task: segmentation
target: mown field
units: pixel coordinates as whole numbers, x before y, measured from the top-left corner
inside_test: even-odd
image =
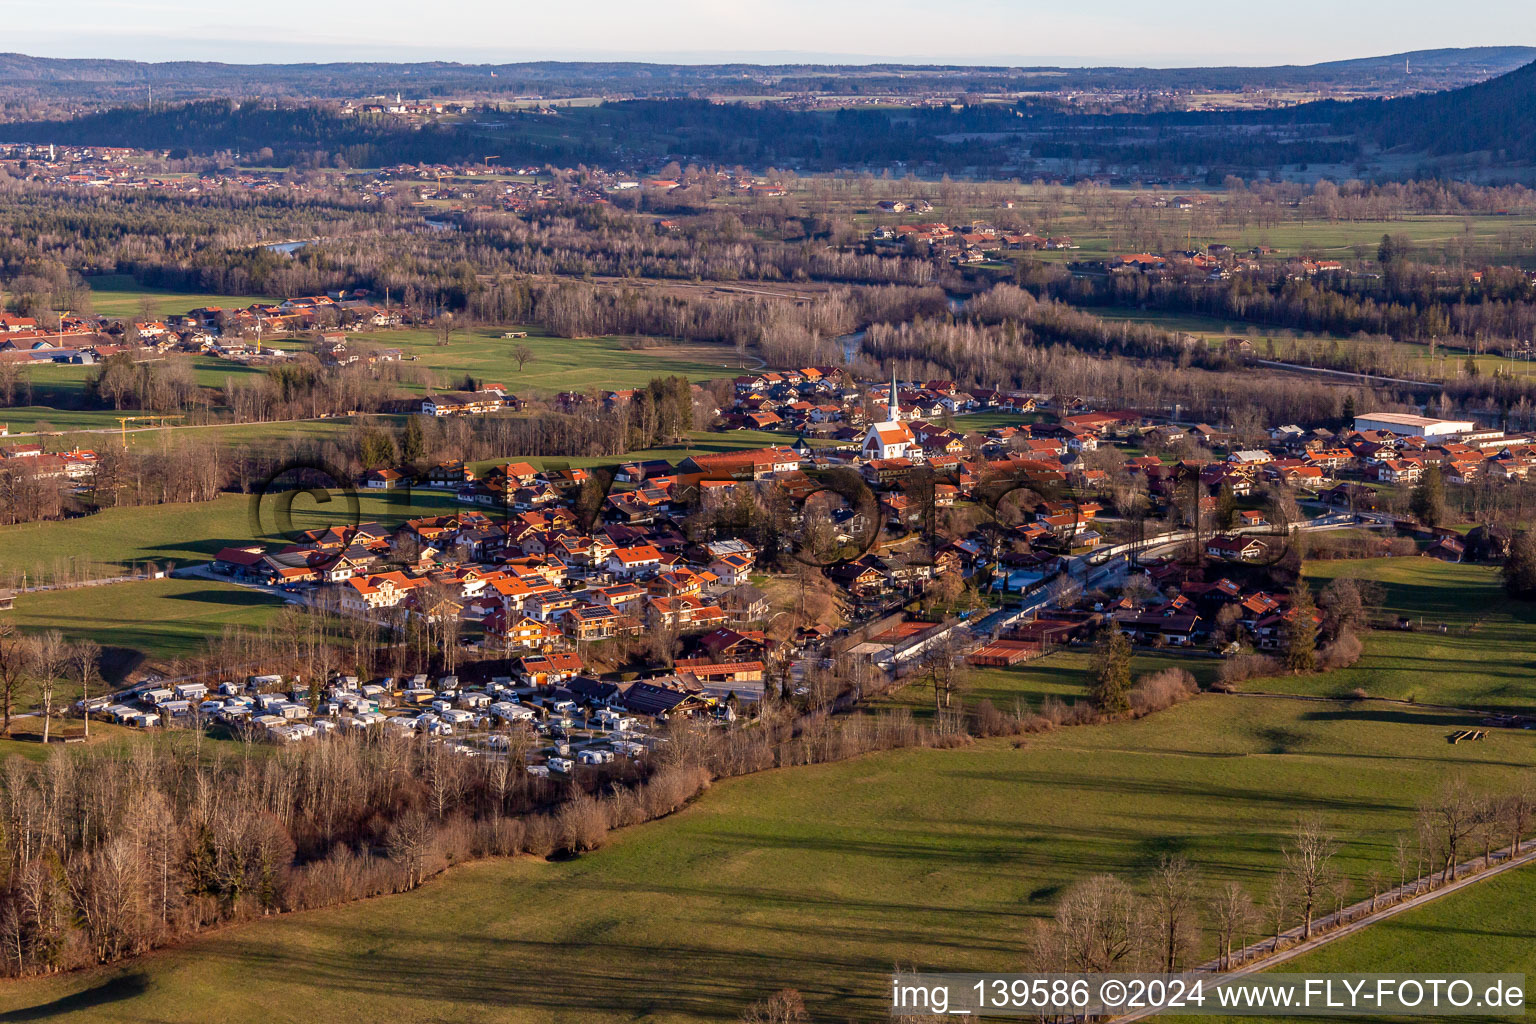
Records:
[[[206,640],[218,638],[225,626],[255,626],[267,620],[282,604],[281,599],[271,594],[231,584],[197,579],[166,579],[128,582],[97,587],[31,593],[18,596],[12,611],[0,612],[0,619],[26,631],[59,630],[68,640],[90,639],[111,650],[106,660],[109,670],[131,668],[135,652],[158,660],[207,653]]]
[[[1144,208],[1135,214],[1138,233],[1159,232],[1169,248],[1183,249],[1218,242],[1245,249],[1260,245],[1271,246],[1281,258],[1306,254],[1345,260],[1373,257],[1383,234],[1408,238],[1415,259],[1424,262],[1530,265],[1531,241],[1536,235],[1536,216],[1404,214],[1381,220],[1331,220],[1297,209],[1268,211],[1279,219],[1270,225],[1253,220],[1243,226],[1216,223],[1224,197],[1222,190],[1186,186],[1156,189],[1115,189],[1108,193],[1118,203],[1137,197],[1204,196],[1209,202],[1190,210]],[[974,220],[997,221],[1004,217],[999,205],[1004,196],[1013,203],[1009,213],[1035,233],[1071,237],[1078,249],[1006,254],[1011,258],[1063,261],[1099,259],[1133,250],[1132,232],[1104,202],[1105,191],[1097,193],[1095,215],[1087,217],[1075,190],[1049,185],[1022,185],[996,193],[997,203],[963,203],[957,193],[946,206],[944,185],[934,182],[880,184],[868,199],[848,196],[819,197],[807,181],[791,195],[807,209],[849,216],[861,227],[944,221],[952,226]],[[937,205],[933,213],[886,214],[875,209],[875,200],[925,198]],[[747,205],[752,201],[734,198],[720,205]]]
[[[1291,340],[1283,329],[1257,324],[1252,334],[1247,323],[1207,315],[1113,306],[1083,306],[1083,310],[1108,321],[1128,321],[1149,324],[1167,330],[1199,336],[1212,346],[1223,344],[1230,337],[1246,338],[1253,344],[1258,357],[1267,359],[1268,343],[1274,341],[1276,359],[1290,359],[1287,348]],[[1470,349],[1439,343],[1432,354],[1428,345],[1405,341],[1391,341],[1394,357],[1406,361],[1402,371],[1427,379],[1455,378],[1464,370]],[[1536,364],[1526,359],[1510,359],[1494,354],[1480,354],[1473,357],[1479,373],[1485,375],[1499,374],[1523,377],[1536,376]],[[1340,354],[1346,354],[1354,341],[1347,337],[1307,332],[1298,335],[1304,340],[1301,359],[1305,363],[1306,345],[1334,345]]]
[[[92,312],[112,317],[134,317],[142,315],[147,305],[150,316],[162,317],[185,313],[195,308],[208,307],[244,308],[258,302],[283,301],[273,297],[220,295],[152,288],[143,285],[127,274],[87,276],[86,282],[91,288]]]
[[[222,548],[258,543],[274,546],[296,540],[300,531],[372,521],[392,526],[410,518],[448,513],[465,508],[447,491],[420,489],[380,492],[358,489],[351,496],[340,490],[322,492],[327,501],[310,492],[275,493],[254,501],[250,495],[222,494],[212,502],[111,509],[84,518],[0,527],[0,585],[13,586],[52,580],[108,577],[152,563],[162,569],[206,562]],[[263,620],[273,599],[246,589],[216,583],[163,597],[159,591],[195,581],[120,584],[84,590],[21,594],[13,622],[27,630],[55,628],[75,636],[89,630],[104,644],[158,658],[186,655],[202,648],[201,637],[218,635],[226,624],[250,624]],[[743,431],[718,434],[699,433],[684,444],[611,458],[527,460],[539,465],[604,465],[634,458],[666,458],[678,463],[691,454],[760,447],[785,441],[782,436]],[[309,426],[305,424],[250,424],[247,434]],[[132,668],[131,658],[118,658],[113,665]],[[504,459],[477,464],[481,471]]]
[[[440,344],[434,329],[410,328],[370,332],[357,335],[360,341],[384,348],[399,348],[408,358],[402,365],[403,386],[410,390],[425,391],[417,370],[424,369],[437,388],[455,389],[467,374],[479,382],[499,382],[518,395],[643,386],[656,376],[681,375],[695,382],[735,375],[744,367],[759,366],[760,360],[741,357],[732,347],[661,341],[640,348],[638,340],[610,337],[569,339],[553,336],[537,326],[514,327],[475,327],[453,333],[447,345]],[[523,345],[533,356],[520,371],[512,352]],[[501,335],[511,329],[528,331],[528,338],[506,339]]]
[[[725,347],[667,343],[647,348],[633,348],[621,338],[561,339],[531,329],[529,339],[502,340],[502,328],[477,328],[456,333],[448,346],[439,346],[431,329],[408,329],[360,334],[361,343],[401,349],[409,358],[397,365],[399,389],[408,396],[459,388],[467,375],[480,384],[495,382],[526,398],[572,390],[580,391],[643,386],[656,377],[678,374],[697,382],[733,375],[760,362]],[[134,409],[96,408],[88,384],[101,370],[94,366],[46,364],[26,368],[33,404],[0,409],[0,423],[7,423],[10,434],[57,433],[49,448],[92,447],[124,442],[133,447],[158,446],[182,437],[241,447],[264,446],[294,438],[306,440],[336,439],[352,428],[353,417],[242,424],[157,424],[153,416]],[[222,389],[227,383],[267,371],[267,367],[198,355],[188,356],[197,382],[205,388]],[[527,345],[535,354],[520,373],[509,352],[515,345]],[[121,432],[120,416],[149,415]],[[399,424],[401,416],[380,416]]]
[[[1004,712],[1039,711],[1044,700],[1055,699],[1067,704],[1087,699],[1092,685],[1095,657],[1090,649],[1083,647],[1057,650],[1038,659],[1008,668],[979,668],[968,671],[960,697],[969,707],[985,699]],[[1137,677],[1166,668],[1183,668],[1192,672],[1203,685],[1212,681],[1220,661],[1210,658],[1198,658],[1180,654],[1139,651],[1133,657],[1132,672]],[[933,686],[919,678],[881,700],[883,706],[906,707],[921,715],[928,715],[934,707]]]
[[[1016,969],[1029,931],[1073,881],[1102,870],[1140,880],[1164,852],[1181,852],[1201,869],[1206,887],[1236,879],[1261,897],[1278,869],[1280,839],[1300,813],[1319,813],[1343,839],[1339,863],[1354,880],[1388,864],[1395,837],[1409,828],[1417,803],[1453,771],[1495,788],[1536,763],[1529,735],[1501,732],[1482,744],[1449,747],[1439,738],[1445,715],[1371,704],[1340,714],[1290,700],[1210,697],[1143,720],[1032,737],[1020,748],[998,739],[955,750],[905,750],[835,764],[775,771],[718,784],[693,806],[669,819],[627,831],[601,852],[554,864],[527,859],[482,863],[454,871],[411,894],[238,926],[120,967],[13,984],[0,989],[0,1010],[33,1018],[66,1013],[77,1021],[308,1021],[341,1017],[407,1022],[715,1022],[735,1019],[745,1003],[786,985],[802,990],[817,1020],[882,1018],[883,977],[895,964],[957,970]]]
[[[1536,219],[1528,216],[1461,216],[1408,214],[1388,220],[1360,221],[1331,221],[1319,218],[1288,217],[1273,226],[1218,224],[1210,211],[1163,209],[1144,222],[1160,233],[1168,249],[1202,248],[1210,242],[1228,244],[1240,251],[1267,245],[1276,251],[1271,258],[1306,257],[1343,260],[1373,259],[1383,234],[1407,237],[1414,260],[1429,263],[1456,263],[1463,258],[1470,267],[1491,264],[1530,265],[1530,240],[1536,233]],[[1049,222],[1051,235],[1071,237],[1078,249],[1006,254],[1012,259],[1033,259],[1060,262],[1101,259],[1140,249],[1134,245],[1132,232],[1109,217],[1085,218],[1071,199],[1054,204],[1037,190],[1025,189],[1014,211],[1038,233]],[[937,219],[937,213],[924,216],[905,214],[893,219],[903,223]],[[996,209],[975,211],[977,217],[996,218]]]
[[[206,560],[223,547],[261,541],[276,543],[292,537],[279,526],[275,497],[264,497],[253,520],[251,496],[227,493],[210,502],[110,509],[79,519],[0,526],[0,578],[26,571],[34,577],[56,573],[70,561],[117,566],[149,561],[182,563]],[[358,488],[356,513],[342,491],[329,492],[333,499],[324,503],[307,493],[296,495],[289,509],[293,532],[353,521],[378,521],[392,525],[414,516],[433,515],[464,508],[447,492],[417,488],[408,491],[374,492]],[[635,458],[666,458],[678,464],[689,455],[755,448],[788,442],[786,435],[749,431],[695,432],[685,443],[612,457],[524,459],[537,466],[586,466],[616,464]],[[336,420],[207,428],[231,442],[248,443],[288,437],[313,438],[312,430],[345,428],[350,421]],[[510,457],[474,463],[479,471],[509,461]],[[141,434],[137,443],[153,443]]]
[[[1384,615],[1409,619],[1410,629],[1377,629],[1363,635],[1365,655],[1352,667],[1318,676],[1290,676],[1249,681],[1243,689],[1346,697],[1359,687],[1373,697],[1480,708],[1533,710],[1536,706],[1536,658],[1530,642],[1536,625],[1536,605],[1509,600],[1503,593],[1495,566],[1443,563],[1429,558],[1406,558],[1307,562],[1306,573],[1315,593],[1336,577],[1378,580],[1385,589]]]
[[[60,406],[85,403],[88,399],[88,383],[100,373],[101,366],[48,363],[29,367],[26,371],[36,396],[42,400],[40,404]],[[189,360],[198,384],[205,387],[221,388],[230,380],[265,372],[267,367],[218,358],[212,355],[197,354],[174,357]]]
[[[0,527],[0,574],[9,572],[54,573],[62,560],[74,559],[94,564],[126,564],[153,561],[161,565],[206,561],[222,547],[284,540],[287,534],[280,526],[274,497],[263,499],[253,519],[251,496],[224,493],[212,502],[110,509],[85,518]],[[433,515],[457,507],[448,493],[431,491],[363,493],[358,494],[356,517],[360,522],[377,521],[393,524],[414,516]],[[352,521],[352,506],[340,493],[325,503],[302,491],[292,499],[289,521],[294,532]]]
[[[15,755],[39,762],[45,761],[56,747],[43,745],[40,741],[43,723],[40,717],[18,717],[13,717],[10,731],[5,738],[0,738],[0,759]],[[90,726],[90,743],[95,744],[107,744],[130,738],[142,738],[142,734],[134,735],[134,731],[127,727],[93,719]],[[60,719],[55,720],[50,727],[50,736],[66,735],[83,737],[83,723],[78,719]]]

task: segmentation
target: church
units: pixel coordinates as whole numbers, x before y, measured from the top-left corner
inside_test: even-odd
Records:
[[[893,366],[887,420],[870,424],[862,446],[862,454],[869,459],[888,459],[906,456],[916,440],[909,426],[901,419],[898,398],[898,387]]]

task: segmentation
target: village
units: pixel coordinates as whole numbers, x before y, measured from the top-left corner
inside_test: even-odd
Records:
[[[231,192],[260,196],[310,197],[339,195],[355,202],[405,201],[409,211],[431,218],[467,210],[521,213],[566,203],[608,205],[618,196],[671,195],[674,200],[693,199],[703,191],[702,184],[670,178],[647,178],[623,169],[585,168],[575,185],[556,177],[542,165],[501,166],[489,161],[394,164],[365,172],[341,172],[319,178],[236,168],[189,171],[153,170],[174,163],[168,151],[118,147],[45,144],[8,144],[0,140],[0,171],[22,180],[67,188],[191,196]],[[707,176],[712,193],[776,198],[788,195],[784,186],[775,179],[722,169]],[[370,111],[367,103],[356,108],[356,112],[422,117],[442,112],[442,104],[421,105],[398,102]],[[279,247],[298,244],[281,241],[268,244]]]
[[[989,8],[654,11],[470,6],[187,12],[168,6],[16,7],[0,62],[0,580],[0,1018],[113,1022],[306,1019],[792,1024],[992,1013],[935,993],[958,977],[1184,979],[1226,992],[1346,969],[1392,978],[1530,976],[1536,784],[1530,651],[1536,601],[1536,47],[1479,37],[1527,12],[1501,0],[1477,17],[1413,18],[1346,5],[1289,11],[1134,6],[1000,18]],[[1076,1005],[1083,1018],[1147,1020],[1164,1009]]]
[[[1081,397],[959,387],[946,380],[859,380],[839,366],[740,374],[712,428],[782,433],[783,444],[575,469],[508,460],[479,471],[462,461],[371,469],[356,484],[363,491],[449,496],[460,511],[413,517],[394,527],[364,521],[309,531],[285,545],[230,545],[208,563],[173,568],[279,593],[291,603],[372,623],[382,637],[420,637],[446,671],[365,681],[347,676],[164,681],[151,677],[91,702],[91,712],[137,727],[213,727],[285,744],[373,726],[421,735],[470,755],[497,754],[516,731],[530,771],[566,773],[644,752],[674,717],[729,723],[769,699],[815,704],[829,665],[873,688],[931,671],[936,657],[979,667],[1010,667],[1064,647],[1085,646],[1112,620],[1142,649],[1204,651],[1223,657],[1277,650],[1295,609],[1274,567],[1294,554],[1295,537],[1347,530],[1358,556],[1415,555],[1457,562],[1469,556],[1467,536],[1414,521],[1405,494],[1429,473],[1452,485],[1524,479],[1536,461],[1536,441],[1466,421],[1378,411],[1337,426],[1281,426],[1259,437],[1175,418],[1173,410],[1110,409]],[[501,385],[420,399],[421,417],[514,415],[521,403]],[[39,441],[7,446],[3,463],[85,480],[94,452],[49,453]],[[768,592],[789,579],[828,595],[818,622],[792,615]],[[637,393],[615,390],[557,395],[560,407],[622,413]],[[347,358],[346,334],[319,331],[312,343],[334,360]],[[312,310],[317,298],[282,303],[288,310]]]

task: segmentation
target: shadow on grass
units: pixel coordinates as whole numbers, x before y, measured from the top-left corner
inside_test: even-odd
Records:
[[[99,670],[104,680],[114,684],[119,683],[142,665],[147,657],[143,652],[130,647],[107,645],[102,648]]]
[[[208,589],[165,595],[167,600],[224,605],[248,605],[269,604],[282,599],[277,595],[259,591],[243,589],[234,591]]]
[[[1485,716],[1480,714],[1470,714],[1375,706],[1365,707],[1305,711],[1299,716],[1302,721],[1317,722],[1365,722],[1465,728],[1481,722]]]
[[[33,1006],[0,1013],[0,1022],[14,1022],[50,1019],[74,1012],[84,1011],[139,996],[149,988],[148,976],[142,973],[131,973],[110,980],[76,993]]]

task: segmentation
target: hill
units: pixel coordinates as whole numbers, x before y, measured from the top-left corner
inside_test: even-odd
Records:
[[[1536,162],[1536,61],[1497,78],[1451,91],[1385,100],[1362,100],[1344,104],[1308,105],[1297,109],[1296,114],[1303,117],[1309,109],[1337,108],[1332,121],[1335,127],[1386,148],[1426,153],[1437,156],[1488,151],[1497,162]]]
[[[1331,88],[1384,95],[1444,89],[1480,81],[1536,59],[1536,47],[1500,46],[1418,51],[1305,65],[1171,68],[1121,67],[1019,67],[924,64],[672,64],[541,61],[497,64],[354,62],[250,65],[195,61],[151,63],[130,60],[46,58],[0,52],[0,97],[117,102],[144,100],[150,87],[163,99],[266,96],[332,98],[406,91],[415,96],[443,96],[451,94],[664,97],[706,92],[718,95],[868,94],[917,95],[938,89],[951,92],[1122,90],[1229,90],[1260,89],[1314,91]]]

